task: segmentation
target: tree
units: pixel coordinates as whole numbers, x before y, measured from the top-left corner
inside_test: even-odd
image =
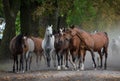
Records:
[[[1,58],[6,57],[8,58],[10,56],[9,45],[10,41],[13,37],[14,35],[15,37],[15,24],[16,16],[18,12],[20,3],[20,0],[13,0],[15,1],[11,0],[4,0],[2,1],[3,5],[3,8],[5,16],[6,24],[5,31],[4,29],[3,37],[0,48],[0,57],[3,57]]]
[[[3,17],[4,16],[3,11],[3,7],[2,0],[0,0],[0,17]]]
[[[38,6],[38,2],[34,0],[33,1],[31,0],[21,0],[20,13],[21,28],[21,32],[25,34],[26,32],[29,36],[30,35],[38,36],[39,35],[38,31],[39,32],[38,26],[39,28],[39,22],[38,18],[34,19],[33,18],[33,13],[37,7]]]
[[[88,21],[92,20],[96,15],[96,12],[93,6],[93,2],[89,0],[74,0],[74,4],[73,2],[74,5],[72,9],[70,10],[69,10],[67,18],[67,22],[70,26],[70,24],[75,24],[80,25],[85,22]]]

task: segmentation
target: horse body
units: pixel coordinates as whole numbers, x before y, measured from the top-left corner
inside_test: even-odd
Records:
[[[70,43],[70,52],[72,56],[73,60],[72,58],[73,62],[74,63],[72,63],[74,67],[75,70],[77,67],[75,63],[75,59],[78,58],[76,59],[80,59],[80,48],[81,40],[79,40],[78,36],[74,35],[74,37],[73,35]],[[77,60],[77,62],[78,62],[78,61]],[[80,66],[79,65],[79,67],[80,67]]]
[[[108,45],[108,38],[107,38],[105,33],[103,32],[99,32],[95,34],[92,34],[91,36],[94,41],[94,49],[93,47],[94,51],[100,51],[103,47],[107,47]],[[103,39],[104,39],[104,40],[103,41]],[[102,43],[101,44],[101,42],[102,42]]]
[[[34,52],[35,46],[34,41],[29,37],[24,37],[24,42],[25,46],[23,50],[25,51],[23,51],[25,55],[26,65],[26,70],[27,72],[28,61],[29,63],[29,69],[30,71],[30,67],[32,59],[32,53]]]
[[[42,43],[42,47],[44,51],[45,55],[47,59],[47,63],[48,67],[50,67],[51,55],[54,51],[54,42],[55,40],[52,29],[52,24],[50,27],[49,25],[46,29],[45,35],[43,40]]]
[[[18,55],[20,55],[20,66],[19,70],[23,69],[21,70],[24,71],[24,67],[23,64],[24,66],[23,61],[24,57],[23,48],[24,44],[23,43],[23,36],[21,33],[20,35],[13,37],[11,41],[10,42],[10,50],[13,56],[14,61],[13,66],[13,72],[18,71]]]
[[[118,52],[119,54],[120,50],[119,52],[120,46],[120,38],[116,39],[112,39],[111,44],[111,46],[112,54],[117,55]]]
[[[63,69],[64,68],[67,67],[68,69],[68,62],[69,48],[69,43],[70,43],[69,39],[65,38],[64,34],[66,33],[63,32],[59,32],[61,33],[55,34],[55,41],[54,45],[57,56],[58,60],[58,68],[56,69],[60,70],[61,69],[61,65]],[[66,66],[64,65],[65,61],[66,58]],[[60,63],[60,61],[61,61],[61,62]]]
[[[107,57],[108,53],[107,55],[107,51],[109,40],[107,34],[103,32],[104,33],[100,33],[90,34],[88,33],[83,30],[76,28],[75,29],[75,25],[72,29],[73,30],[70,30],[72,35],[76,34],[79,38],[81,41],[80,49],[81,53],[81,56],[82,60],[81,58],[82,65],[81,69],[84,70],[84,63],[85,57],[85,53],[88,49],[91,53],[92,58],[94,65],[95,69],[96,67],[96,65],[94,57],[94,51],[97,51],[99,53],[101,60],[101,68],[102,66],[102,55],[101,51],[103,47],[103,53],[105,53],[105,68],[106,70],[106,65]]]
[[[30,38],[34,41],[35,47],[34,51],[36,55],[36,62],[38,65],[38,59],[40,56],[40,61],[41,59],[41,58],[43,55],[42,43],[43,39],[36,37],[32,37]]]

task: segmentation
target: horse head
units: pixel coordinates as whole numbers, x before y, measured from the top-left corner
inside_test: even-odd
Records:
[[[52,30],[53,25],[49,26],[46,28],[46,34],[45,32],[46,36],[52,36],[53,34],[53,28]]]
[[[22,45],[23,47],[23,51],[26,52],[28,51],[28,45],[27,40],[27,36],[23,36],[23,41]]]

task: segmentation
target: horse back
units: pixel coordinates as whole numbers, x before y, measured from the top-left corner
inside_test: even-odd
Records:
[[[109,41],[108,36],[106,33],[102,32],[97,32],[99,33],[93,34],[90,36],[93,38],[94,42],[94,50],[100,50],[104,47],[106,47],[107,49]]]
[[[35,46],[34,52],[35,50],[35,52],[42,51],[42,40],[43,42],[42,38],[35,37],[31,37],[31,38],[34,42]]]
[[[20,42],[17,42],[16,37],[18,36],[15,36],[15,38],[14,36],[10,42],[9,48],[11,52],[13,55],[16,54],[21,54],[23,51],[22,44],[16,44]]]
[[[28,48],[29,51],[34,51],[35,46],[34,42],[31,38],[27,38],[27,42],[26,40],[27,43],[26,44]]]

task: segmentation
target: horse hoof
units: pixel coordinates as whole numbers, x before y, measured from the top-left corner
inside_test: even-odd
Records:
[[[65,69],[65,65],[62,65],[62,69]]]
[[[57,70],[61,70],[61,68],[62,67],[58,66]]]
[[[25,73],[24,69],[22,72],[23,73]]]
[[[96,71],[98,69],[95,68],[94,70]]]
[[[14,72],[18,74],[20,72],[18,71],[16,72]]]
[[[84,68],[81,68],[82,71],[84,71]]]
[[[65,67],[65,70],[69,69],[67,68],[69,67]]]

